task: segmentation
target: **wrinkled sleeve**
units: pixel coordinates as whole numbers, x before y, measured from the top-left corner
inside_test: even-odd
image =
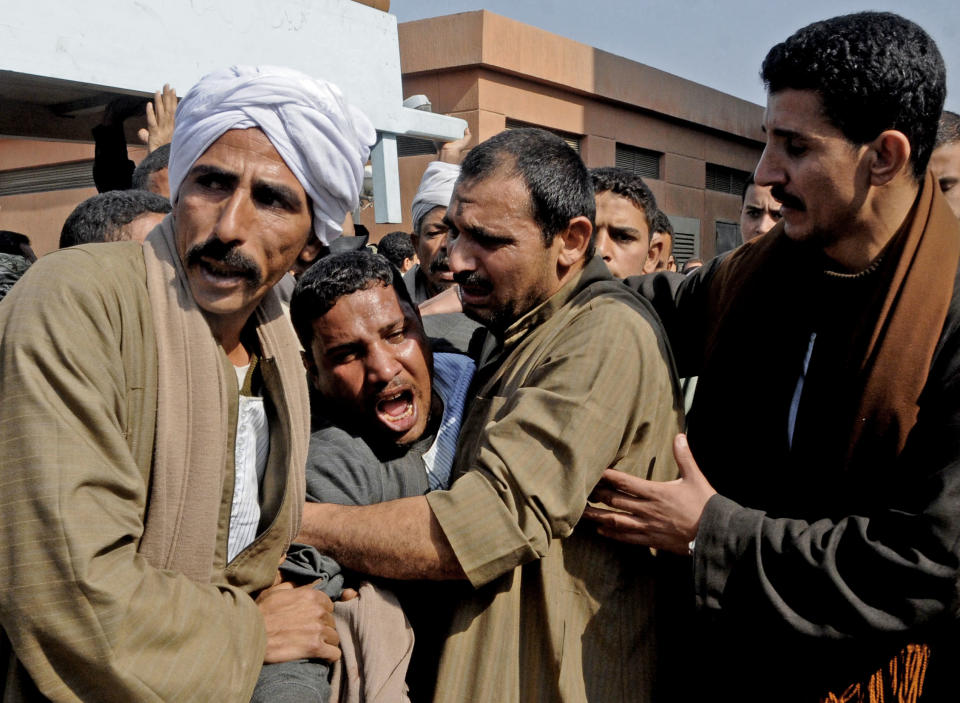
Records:
[[[694,572],[697,603],[703,609],[773,623],[796,633],[827,639],[902,633],[953,619],[960,600],[960,369],[952,360],[948,372],[933,375],[917,422],[899,459],[891,466],[874,466],[875,476],[864,476],[863,492],[877,492],[873,510],[832,519],[805,521],[771,516],[714,495],[706,506],[696,540]]]
[[[152,325],[145,290],[134,274],[82,250],[52,254],[37,263],[0,307],[0,554],[0,619],[18,660],[46,698],[56,701],[248,701],[264,657],[265,633],[257,607],[248,594],[231,586],[194,583],[180,574],[153,568],[135,552],[143,529],[148,480],[133,457],[125,435],[136,422],[129,414],[144,399],[142,378],[131,377],[130,349],[145,337],[152,346]],[[148,346],[146,355],[155,365],[155,353]]]
[[[503,403],[483,431],[484,437],[473,465],[446,491],[434,491],[426,497],[471,584],[478,587],[522,564],[545,556],[552,540],[569,536],[581,516],[590,493],[604,469],[621,459],[638,433],[649,431],[649,423],[655,420],[652,409],[673,393],[667,364],[662,357],[652,327],[635,309],[617,302],[596,299],[559,333],[544,356],[529,363],[537,365],[518,391],[503,399],[476,399],[472,402]]]

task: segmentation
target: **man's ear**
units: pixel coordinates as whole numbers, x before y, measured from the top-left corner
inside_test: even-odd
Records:
[[[904,169],[910,169],[911,146],[906,135],[898,130],[885,130],[869,144],[872,158],[870,165],[871,184],[878,186],[886,185]]]
[[[303,271],[311,265],[325,248],[318,238],[311,232],[308,240],[298,255],[297,262],[302,264]]]
[[[593,227],[589,219],[584,216],[578,216],[570,220],[566,229],[557,236],[562,240],[558,258],[558,265],[568,268],[572,266],[583,259],[590,244],[593,231]]]
[[[655,237],[651,236],[647,259],[642,268],[644,273],[651,273],[656,271],[663,252],[664,239],[660,237]]]

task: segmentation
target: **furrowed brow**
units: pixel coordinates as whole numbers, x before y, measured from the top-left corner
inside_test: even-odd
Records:
[[[296,191],[283,184],[261,181],[256,181],[253,187],[255,191],[262,196],[266,196],[274,198],[285,203],[292,208],[299,209],[302,205],[302,199]]]
[[[217,166],[210,164],[196,164],[189,170],[189,175],[195,179],[206,176],[215,176],[226,182],[236,183],[238,179],[238,175]]]

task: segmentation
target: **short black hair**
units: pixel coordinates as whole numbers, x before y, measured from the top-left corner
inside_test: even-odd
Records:
[[[919,180],[923,178],[933,146],[946,93],[945,70],[943,59],[934,41],[920,26],[898,15],[886,12],[862,12],[832,18],[808,25],[771,49],[762,63],[761,76],[769,93],[774,94],[786,89],[817,91],[822,101],[825,117],[855,144],[866,144],[885,130],[894,129],[906,135],[910,143],[914,177]]]
[[[166,198],[145,190],[128,190],[126,191],[110,191],[96,195],[84,201],[74,209],[65,222],[61,231],[59,244],[60,248],[95,242],[109,242],[121,239],[121,231],[123,227],[145,213],[154,213],[165,214],[171,212],[171,204]]]
[[[531,216],[541,231],[545,246],[549,246],[557,235],[565,229],[573,217],[586,216],[593,224],[595,220],[595,199],[589,172],[576,152],[561,138],[545,130],[534,128],[518,128],[503,131],[474,147],[462,162],[460,175],[456,185],[483,180],[504,168],[508,175],[520,177],[530,193]],[[587,255],[592,254],[592,240]]]
[[[936,140],[934,149],[945,145],[960,142],[960,115],[952,111],[944,110],[939,121]]]
[[[404,260],[413,258],[416,254],[409,234],[402,231],[395,231],[387,234],[377,243],[377,252],[386,258],[397,268],[401,268]]]
[[[19,255],[23,255],[23,246],[30,246],[30,240],[28,236],[18,232],[6,230],[0,230],[0,253]]]
[[[654,194],[640,176],[624,168],[611,167],[590,168],[590,174],[595,194],[599,194],[608,191],[628,199],[639,209],[643,212],[651,235],[653,231],[653,218],[658,209]]]
[[[417,310],[398,270],[385,257],[365,248],[330,255],[321,259],[307,269],[300,278],[291,297],[290,306],[291,320],[302,346],[309,354],[313,339],[313,322],[327,313],[341,297],[379,285],[392,285],[401,303],[405,303]]]
[[[149,180],[150,176],[154,173],[168,167],[169,163],[170,149],[170,144],[164,144],[148,154],[137,166],[134,170],[132,176],[132,189],[141,190],[148,190]]]
[[[672,237],[674,236],[674,229],[668,216],[661,210],[658,210],[653,217],[651,229],[651,234],[658,233],[665,233]]]

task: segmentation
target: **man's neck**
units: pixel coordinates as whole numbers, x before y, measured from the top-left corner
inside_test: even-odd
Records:
[[[250,351],[243,342],[243,331],[249,319],[249,315],[226,319],[206,314],[208,324],[215,339],[224,351],[231,363],[235,366],[245,366],[250,363]]]
[[[824,253],[846,271],[857,272],[866,269],[883,251],[906,221],[916,201],[920,186],[911,177],[901,176],[902,180],[871,191],[868,200],[861,209],[858,218],[844,228],[850,232],[849,236],[841,236],[823,249]]]

